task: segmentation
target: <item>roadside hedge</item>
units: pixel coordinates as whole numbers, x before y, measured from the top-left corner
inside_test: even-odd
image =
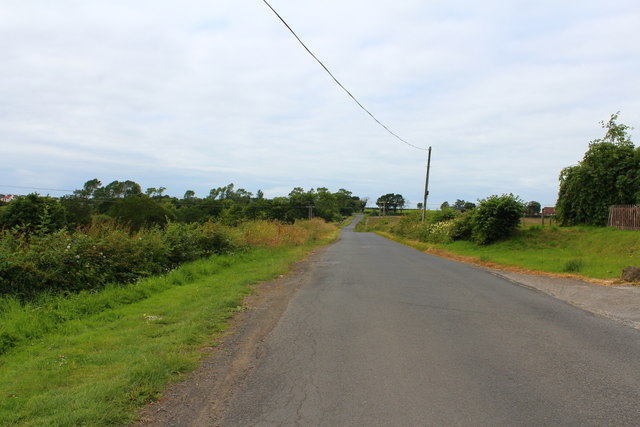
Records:
[[[61,230],[51,233],[27,233],[22,229],[0,230],[0,295],[11,295],[23,300],[31,299],[43,293],[72,293],[84,290],[99,290],[109,283],[127,284],[152,275],[163,274],[186,262],[213,255],[245,250],[249,247],[267,247],[302,244],[327,232],[332,226],[319,219],[291,224],[263,221],[246,222],[234,228],[210,221],[203,224],[170,223],[164,228],[156,227],[132,232],[127,228],[110,223],[99,223],[92,226],[74,231]]]

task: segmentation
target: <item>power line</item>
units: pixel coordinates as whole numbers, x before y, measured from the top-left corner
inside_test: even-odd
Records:
[[[397,139],[407,145],[419,150],[427,151],[426,148],[419,147],[408,142],[389,129],[387,126],[380,121],[356,99],[346,87],[342,85],[326,66],[316,56],[305,44],[294,31],[273,7],[265,0],[263,1],[281,21],[310,55],[314,58],[331,77],[339,87],[343,89],[356,103],[364,111],[374,120],[389,133]]]
[[[36,187],[18,186],[12,185],[8,185],[0,184],[0,187],[12,188],[23,189],[36,190],[53,191],[68,192],[72,192],[75,190],[63,189],[44,188]]]

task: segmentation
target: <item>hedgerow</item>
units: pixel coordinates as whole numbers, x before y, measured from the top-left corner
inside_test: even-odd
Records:
[[[321,219],[300,221],[294,225],[263,221],[249,222],[232,227],[209,221],[202,224],[169,223],[163,228],[158,227],[143,229],[132,233],[129,229],[109,222],[97,224],[73,231],[61,230],[51,233],[27,233],[19,228],[0,231],[0,295],[11,295],[23,300],[31,299],[43,293],[70,293],[86,290],[100,290],[110,283],[128,284],[149,276],[165,273],[186,262],[213,255],[241,251],[250,247],[270,247],[286,245],[299,245],[316,238],[330,227]]]

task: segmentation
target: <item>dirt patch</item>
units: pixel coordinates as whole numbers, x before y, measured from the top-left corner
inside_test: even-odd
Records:
[[[216,426],[221,415],[232,400],[236,384],[244,379],[251,370],[260,356],[262,342],[276,325],[296,290],[306,283],[317,263],[317,259],[326,247],[318,249],[303,261],[296,264],[288,274],[276,280],[255,285],[255,293],[244,299],[244,306],[248,309],[237,314],[225,334],[203,350],[204,355],[198,369],[190,374],[186,380],[171,386],[158,401],[147,406],[141,413],[141,421],[136,425],[141,427],[162,426]]]
[[[423,252],[428,254],[450,259],[461,262],[495,270],[506,271],[524,274],[557,278],[580,280],[604,286],[608,286],[633,285],[619,280],[610,280],[590,278],[578,275],[565,273],[553,273],[514,266],[507,266],[491,262],[483,261],[479,258],[460,255],[438,248],[430,248]]]

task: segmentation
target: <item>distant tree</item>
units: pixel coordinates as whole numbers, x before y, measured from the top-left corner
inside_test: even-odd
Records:
[[[606,225],[609,206],[640,203],[640,149],[635,148],[628,134],[629,126],[617,123],[619,112],[610,117],[609,121],[600,123],[606,131],[604,138],[592,140],[582,160],[578,165],[565,168],[560,172],[560,186],[557,205],[557,213],[562,224],[567,225],[577,224]]]
[[[136,196],[142,194],[141,188],[139,184],[135,182],[130,180],[125,180],[121,185],[123,196],[123,197],[127,197]]]
[[[195,192],[192,190],[187,190],[184,194],[183,199],[186,200],[191,200],[195,199]]]
[[[464,212],[472,210],[477,206],[474,203],[465,201],[458,198],[452,207],[455,211],[460,212]]]
[[[540,214],[541,210],[541,205],[539,202],[535,201],[532,201],[528,202],[525,208],[525,211],[526,215],[530,216],[534,216]]]
[[[147,195],[140,194],[135,196],[124,198],[113,203],[108,212],[110,216],[127,225],[134,231],[136,231],[143,227],[156,226],[164,226],[168,220],[176,219],[175,213],[165,204],[160,200],[151,198]]]
[[[450,204],[446,201],[445,201],[441,204],[440,209],[441,210],[445,210],[450,208]]]
[[[41,232],[46,233],[60,230],[66,226],[66,213],[64,207],[55,199],[49,196],[41,196],[36,193],[33,193],[26,196],[16,198],[9,203],[3,210],[3,214],[0,220],[5,228],[10,228],[18,226],[23,228],[23,230],[30,233],[35,232]]]
[[[422,210],[423,206],[423,203],[422,202],[418,202],[417,204],[417,208],[418,210]]]
[[[74,228],[80,225],[86,225],[90,223],[95,210],[95,201],[84,197],[80,197],[73,195],[67,195],[59,199],[60,204],[64,207],[66,214],[66,218],[69,228]]]
[[[389,193],[379,197],[376,201],[376,205],[381,208],[383,208],[387,212],[392,211],[397,212],[398,209],[402,210],[405,206],[406,202],[403,196],[399,194]]]
[[[326,221],[335,221],[340,219],[340,212],[336,195],[332,193],[325,187],[321,187],[316,189],[314,204],[315,204],[315,210],[314,212],[315,216],[322,218]]]
[[[88,181],[84,185],[82,190],[74,190],[73,195],[77,197],[88,198],[93,197],[96,190],[102,187],[102,183],[96,178]]]
[[[366,207],[369,202],[370,198],[368,197],[363,197],[359,199],[360,201],[361,210],[363,211]]]
[[[162,198],[163,196],[164,191],[166,191],[166,187],[160,187],[158,188],[154,187],[150,187],[146,189],[145,194],[153,198]]]

